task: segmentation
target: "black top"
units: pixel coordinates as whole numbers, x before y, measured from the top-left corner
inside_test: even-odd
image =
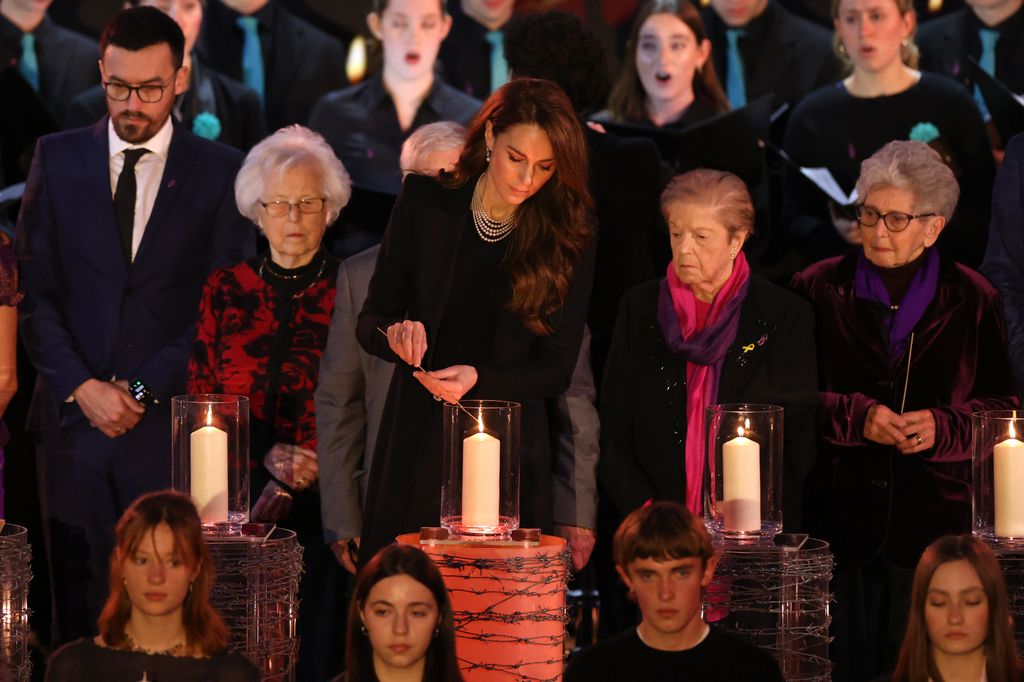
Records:
[[[712,102],[707,100],[695,93],[694,101],[683,111],[679,118],[662,126],[658,126],[646,114],[641,121],[629,121],[623,120],[618,122],[681,130],[711,118],[720,113]],[[600,122],[617,122],[610,110],[606,109],[594,114],[590,119]]]
[[[79,682],[83,680],[103,680],[107,682],[138,682],[144,678],[150,682],[177,682],[184,679],[193,682],[258,682],[260,678],[257,668],[248,660],[239,654],[231,652],[208,658],[188,658],[111,649],[98,646],[92,638],[84,638],[61,647],[49,659],[45,678],[47,682]]]
[[[201,63],[197,55],[193,55],[189,89],[178,96],[173,112],[176,118],[197,135],[229,145],[243,151],[247,151],[266,136],[266,129],[257,93],[239,82]],[[98,85],[79,94],[68,106],[68,127],[83,127],[91,124],[108,114],[104,89]],[[216,119],[215,127],[210,116]]]
[[[345,74],[345,50],[341,42],[287,11],[272,0],[252,16],[256,17],[264,65],[265,91],[264,109],[268,131],[273,131],[290,124],[306,124],[313,105],[323,94],[348,84]],[[220,2],[211,2],[206,5],[201,36],[196,48],[205,63],[234,79],[243,82],[242,63],[243,32],[236,22],[240,15]]]
[[[448,35],[441,45],[438,57],[445,80],[456,89],[480,100],[486,99],[492,91],[491,76],[491,61],[492,45],[486,39],[488,29],[460,11],[452,11],[452,26]],[[448,5],[459,5],[455,2]]]
[[[943,74],[957,79],[970,89],[974,87],[973,68],[967,60],[968,56],[980,61],[982,49],[979,34],[981,27],[998,31],[999,37],[995,49],[995,77],[1015,93],[1024,92],[1024,6],[998,25],[990,27],[984,25],[970,8],[964,8],[942,17],[923,23],[915,40],[921,51],[920,65],[922,69]]]
[[[686,360],[669,349],[657,317],[661,278],[640,285],[623,296],[607,361],[601,395],[601,457],[598,467],[598,477],[621,518],[650,499],[684,501],[686,488],[685,454],[687,431],[687,403]],[[781,405],[785,408],[783,476],[783,520],[787,531],[802,529],[801,490],[816,455],[815,420],[817,401],[817,376],[812,307],[795,295],[751,273],[747,294],[740,308],[738,328],[724,359],[714,403],[764,403]]]
[[[744,28],[745,34],[737,43],[743,60],[747,101],[752,101],[763,94],[774,93],[773,110],[787,103],[791,112],[798,102],[813,90],[834,81],[842,75],[842,65],[832,51],[831,33],[791,13],[775,1],[770,0],[762,14],[750,21]],[[712,57],[716,71],[724,85],[727,73],[728,45],[726,34],[728,27],[712,9],[708,8],[701,13],[712,45]]]
[[[895,95],[867,98],[851,96],[841,81],[820,89],[808,96],[792,115],[785,136],[784,147],[795,163],[805,167],[827,167],[846,193],[852,190],[859,175],[861,163],[890,141],[908,139],[926,129],[937,130],[940,136],[930,143],[950,162],[960,184],[961,196],[954,218],[938,242],[940,250],[968,266],[975,267],[980,263],[986,242],[990,211],[990,199],[995,169],[985,127],[971,94],[947,78],[924,73],[915,85]],[[804,264],[849,251],[829,219],[827,195],[791,168],[787,177],[787,227],[795,250],[801,253]]]
[[[440,121],[453,121],[467,125],[480,107],[481,102],[456,90],[437,79],[418,109],[412,124],[406,131],[401,129],[393,102],[379,75],[354,86],[325,95],[315,104],[309,120],[309,127],[322,134],[343,163],[355,185],[376,191],[397,194],[401,190],[402,178],[399,161],[402,144],[415,129],[423,125]]]
[[[649,682],[781,682],[783,678],[778,665],[767,652],[712,627],[706,638],[693,648],[682,651],[664,651],[651,648],[641,641],[634,628],[602,641],[574,655],[570,660],[564,676],[564,682],[621,682],[625,680],[642,680]]]
[[[65,123],[66,109],[73,96],[100,82],[100,76],[97,65],[98,49],[94,41],[58,25],[45,16],[34,32],[40,84],[39,96],[58,123]],[[21,56],[22,30],[0,14],[0,67],[11,65],[15,67]]]

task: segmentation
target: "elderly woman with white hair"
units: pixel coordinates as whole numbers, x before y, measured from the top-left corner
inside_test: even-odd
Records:
[[[200,305],[197,333],[189,365],[188,387],[189,393],[222,393],[249,396],[251,414],[250,452],[256,463],[250,489],[259,496],[250,513],[254,521],[275,522],[296,531],[305,550],[299,627],[303,634],[298,671],[299,679],[325,679],[337,671],[331,661],[336,654],[344,608],[340,598],[338,567],[323,542],[320,520],[314,392],[335,300],[338,261],[320,246],[326,229],[350,198],[351,186],[347,172],[321,136],[301,126],[287,126],[252,148],[236,177],[235,194],[239,211],[258,225],[270,248],[256,259],[214,272],[206,283]]]
[[[836,652],[840,667],[858,679],[875,677],[899,645],[913,571],[921,552],[938,536],[969,532],[971,516],[971,413],[982,410],[1014,408],[1017,402],[1007,354],[1005,322],[995,289],[978,273],[939,255],[934,246],[956,207],[960,189],[952,172],[933,149],[921,142],[892,141],[863,162],[856,188],[861,201],[855,208],[863,248],[855,253],[822,261],[795,275],[792,286],[812,301],[816,315],[822,438],[807,517],[820,523],[808,529],[828,539],[837,558]]]

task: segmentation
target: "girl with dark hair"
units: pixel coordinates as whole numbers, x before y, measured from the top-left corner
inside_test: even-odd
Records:
[[[346,682],[386,682],[417,679],[426,682],[462,682],[456,656],[453,612],[442,576],[431,558],[419,549],[406,545],[392,544],[379,551],[359,574],[349,612],[346,658],[348,669],[342,678]]]
[[[961,679],[1013,682],[1024,679],[1024,668],[1016,650],[1006,588],[1000,567],[992,550],[980,540],[969,534],[944,536],[932,543],[924,552],[915,570],[908,625],[892,680],[896,682],[922,682]]]
[[[374,0],[366,23],[374,38],[373,45],[383,57],[380,71],[359,84],[324,95],[316,104],[310,116],[309,127],[323,134],[351,175],[355,186],[395,195],[400,192],[402,179],[399,164],[402,143],[421,125],[447,120],[466,125],[480,107],[480,101],[434,77],[439,46],[448,34],[452,20],[447,11],[445,0]],[[374,225],[378,235],[382,225]]]
[[[593,272],[586,146],[582,128],[565,94],[549,80],[514,79],[491,95],[469,129],[466,145],[453,174],[441,180],[409,176],[391,218],[358,325],[358,339],[365,351],[399,364],[391,385],[371,469],[364,512],[363,557],[391,542],[398,533],[438,524],[440,504],[441,400],[482,399],[514,400],[522,403],[522,525],[551,529],[553,509],[549,432],[544,401],[566,391],[578,355]],[[433,370],[411,372],[405,366]]]
[[[260,679],[256,668],[241,655],[226,652],[229,631],[208,600],[214,580],[214,564],[203,540],[199,516],[189,497],[169,490],[145,495],[137,499],[120,518],[116,530],[116,546],[111,557],[109,576],[110,593],[99,620],[100,635],[92,639],[83,639],[67,645],[55,652],[48,663],[46,681],[53,682],[101,679],[199,679],[220,682],[246,682]]]
[[[687,0],[650,0],[639,12],[632,27],[626,47],[624,63],[609,99],[608,110],[594,117],[617,122],[649,124],[655,126],[685,128],[731,108],[710,60],[711,46],[697,8]]]

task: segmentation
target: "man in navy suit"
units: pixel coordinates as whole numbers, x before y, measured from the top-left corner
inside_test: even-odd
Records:
[[[242,156],[236,150],[195,137],[170,119],[174,98],[184,90],[189,72],[183,65],[183,33],[171,18],[153,7],[120,11],[106,27],[101,38],[100,69],[110,115],[96,125],[40,138],[30,172],[18,224],[17,244],[25,297],[20,311],[24,344],[39,376],[33,403],[40,430],[39,464],[42,506],[47,527],[59,640],[64,641],[95,632],[96,618],[107,592],[106,573],[116,520],[139,494],[170,486],[170,404],[172,395],[184,393],[188,355],[202,287],[211,270],[251,256],[254,244],[251,226],[237,211],[231,187]]]

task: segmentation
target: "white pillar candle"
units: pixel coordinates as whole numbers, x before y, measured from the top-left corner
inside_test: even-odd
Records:
[[[462,498],[462,524],[468,526],[497,527],[499,522],[500,473],[500,441],[483,431],[482,417],[479,419],[480,431],[464,439],[463,447]]]
[[[228,450],[227,432],[212,426],[212,406],[207,414],[207,425],[196,430],[190,434],[191,486],[191,495],[203,523],[226,523],[228,519]]]
[[[1011,424],[1010,437],[994,446],[994,499],[995,533],[997,537],[1024,537],[1024,443],[1016,438]]]
[[[761,530],[760,505],[760,448],[758,443],[744,436],[744,429],[740,426],[737,437],[723,444],[723,471],[724,529],[728,531],[757,531]]]

